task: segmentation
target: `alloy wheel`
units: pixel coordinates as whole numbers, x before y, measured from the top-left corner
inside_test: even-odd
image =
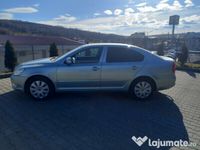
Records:
[[[38,81],[40,80],[36,81],[35,81],[31,83],[30,88],[30,93],[34,98],[38,99],[42,99],[48,96],[49,92],[49,87],[47,83],[43,81]]]
[[[141,99],[142,99],[146,98],[150,96],[152,92],[152,88],[151,84],[146,81],[141,81],[137,83],[134,88],[134,92],[136,96],[137,97]]]

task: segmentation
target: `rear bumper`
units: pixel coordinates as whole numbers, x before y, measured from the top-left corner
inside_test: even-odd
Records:
[[[157,82],[157,90],[163,90],[171,88],[174,86],[175,86],[176,80],[176,76],[174,75],[171,76],[169,77],[170,76],[166,77],[165,77],[161,79]]]

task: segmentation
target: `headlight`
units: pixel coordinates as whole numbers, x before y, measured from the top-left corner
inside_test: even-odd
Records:
[[[24,68],[18,68],[20,69],[16,69],[13,74],[14,75],[20,75],[22,72],[23,74]]]

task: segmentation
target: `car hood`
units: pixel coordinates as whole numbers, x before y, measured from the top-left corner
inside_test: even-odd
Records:
[[[25,62],[19,65],[22,66],[38,66],[52,64],[54,62],[52,58],[44,58],[42,59],[38,59],[26,62]]]
[[[50,58],[45,58],[41,59],[38,59],[26,62],[25,62],[20,65],[27,65],[40,64],[47,64],[52,62]]]

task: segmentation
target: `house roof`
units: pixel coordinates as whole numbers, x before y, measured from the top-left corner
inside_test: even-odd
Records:
[[[0,35],[0,45],[5,44],[5,43],[8,39],[12,44],[17,45],[49,45],[53,43],[57,44],[58,45],[82,45],[82,43],[74,40],[63,37],[46,36],[40,36],[32,35],[34,36],[28,35]]]

